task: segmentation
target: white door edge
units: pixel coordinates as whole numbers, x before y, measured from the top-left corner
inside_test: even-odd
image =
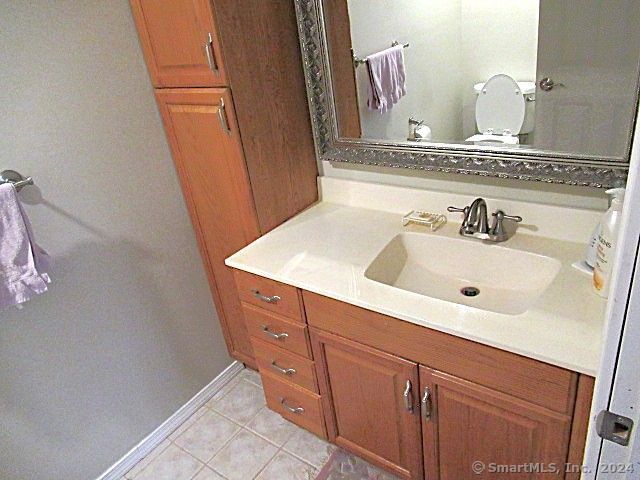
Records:
[[[632,350],[627,350],[627,355],[618,362],[626,323],[627,335],[634,335],[629,325],[635,326],[630,322],[625,322],[628,307],[631,296],[631,288],[635,270],[640,236],[640,217],[636,208],[640,203],[640,121],[635,125],[635,132],[630,161],[630,166],[615,263],[603,334],[603,343],[601,361],[596,380],[585,453],[582,480],[605,479],[604,472],[605,464],[610,461],[611,447],[609,442],[603,442],[597,434],[595,427],[595,418],[600,411],[609,409],[613,401],[612,394],[617,377],[620,381],[633,377],[640,388],[640,375],[638,375],[638,364],[633,365]],[[628,477],[617,473],[615,479],[620,480]],[[627,478],[637,478],[640,473],[636,472]],[[640,328],[633,328],[635,335],[640,334]],[[636,298],[636,301],[640,307],[640,299]],[[630,377],[632,370],[637,373]],[[637,318],[634,323],[640,323]]]

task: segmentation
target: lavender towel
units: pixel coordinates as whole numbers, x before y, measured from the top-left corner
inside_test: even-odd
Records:
[[[371,55],[366,58],[366,64],[369,77],[368,108],[371,110],[376,110],[385,113],[406,94],[404,59],[403,45],[398,45]]]
[[[12,184],[0,184],[0,308],[20,304],[29,300],[35,295],[45,292],[50,279],[47,272],[49,267],[49,258],[46,252],[35,243],[31,225],[17,196],[17,192]]]

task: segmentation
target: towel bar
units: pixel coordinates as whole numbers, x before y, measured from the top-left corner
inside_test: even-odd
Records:
[[[354,67],[358,68],[357,67],[367,62],[367,60],[356,56],[352,50],[352,52]],[[397,41],[394,41],[391,45],[393,47],[401,44]],[[406,43],[407,44],[402,44],[403,48],[408,48],[410,44]]]
[[[24,187],[28,185],[34,185],[34,180],[30,177],[25,177],[19,173],[13,170],[5,170],[0,173],[0,184],[8,183],[12,183],[15,187],[18,192]]]

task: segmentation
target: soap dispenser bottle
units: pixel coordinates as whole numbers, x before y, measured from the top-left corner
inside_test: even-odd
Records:
[[[603,216],[596,246],[596,260],[593,273],[593,285],[596,292],[601,296],[606,298],[609,292],[612,269],[617,243],[618,230],[620,221],[625,189],[623,188],[615,188],[606,191],[606,193],[612,196],[610,207]]]
[[[590,237],[586,252],[584,263],[592,270],[595,266],[597,258],[597,251],[598,241],[602,228],[601,219],[597,225],[594,229]]]

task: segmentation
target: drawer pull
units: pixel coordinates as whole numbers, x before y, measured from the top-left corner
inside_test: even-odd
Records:
[[[277,333],[270,331],[268,326],[266,325],[262,325],[261,328],[264,333],[272,338],[276,339],[277,340],[282,340],[287,339],[289,335],[285,332],[281,333]]]
[[[431,391],[429,387],[425,387],[424,394],[422,400],[424,420],[428,421],[432,418],[432,398]]]
[[[264,302],[272,304],[276,304],[277,302],[281,300],[281,297],[277,295],[269,296],[262,295],[257,289],[253,289],[252,292],[253,296],[258,299]]]
[[[409,412],[413,412],[413,406],[412,385],[410,380],[407,380],[406,385],[406,387],[403,394],[403,398],[406,410]]]
[[[276,361],[272,361],[271,365],[272,369],[273,369],[285,375],[293,375],[297,373],[296,369],[292,368],[283,368],[277,365]]]
[[[304,408],[300,407],[292,407],[288,405],[287,406],[286,399],[281,397],[280,399],[280,403],[282,404],[285,409],[292,413],[297,414],[301,414],[305,412]]]

